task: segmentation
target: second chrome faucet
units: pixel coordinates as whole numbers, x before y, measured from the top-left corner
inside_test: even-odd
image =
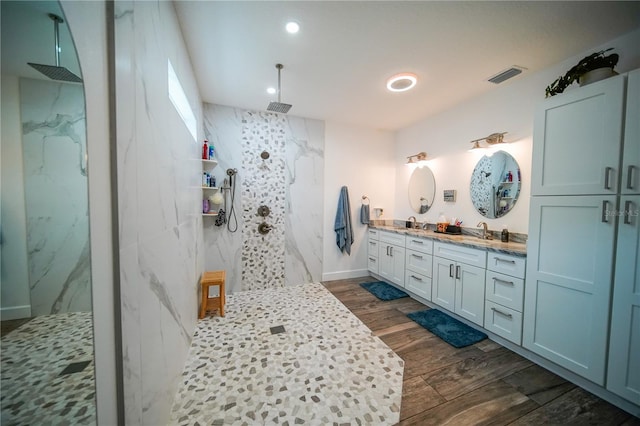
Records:
[[[486,222],[479,222],[477,226],[479,227],[483,227],[483,230],[481,238],[484,239],[489,240],[493,239],[493,238],[488,230],[488,227]]]

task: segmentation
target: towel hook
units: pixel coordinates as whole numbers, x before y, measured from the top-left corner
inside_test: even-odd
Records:
[[[362,196],[363,204],[367,205],[371,204],[370,203],[370,199],[365,195]],[[364,200],[366,200],[369,202],[366,204],[364,203]]]

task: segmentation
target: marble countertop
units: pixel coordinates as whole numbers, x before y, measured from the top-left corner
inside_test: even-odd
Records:
[[[406,235],[426,238],[474,248],[485,249],[489,251],[497,252],[517,256],[526,257],[527,249],[525,243],[510,242],[504,243],[499,240],[484,240],[472,235],[456,235],[437,233],[431,230],[403,228],[394,226],[378,225],[374,225],[369,228],[393,232]]]

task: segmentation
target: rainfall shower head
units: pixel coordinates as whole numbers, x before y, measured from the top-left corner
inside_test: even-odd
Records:
[[[267,111],[282,113],[287,113],[292,106],[289,104],[281,103],[281,71],[283,68],[283,64],[276,64],[276,68],[278,69],[278,102],[270,102],[268,106]]]
[[[54,43],[56,66],[50,65],[31,63],[27,63],[32,67],[46,76],[54,80],[82,83],[82,79],[70,71],[66,68],[60,66],[60,57],[59,34],[59,23],[64,23],[64,20],[60,17],[54,14],[48,14],[49,18],[53,20],[54,24],[54,36],[55,38]]]

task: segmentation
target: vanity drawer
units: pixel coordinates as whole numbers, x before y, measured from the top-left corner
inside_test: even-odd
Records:
[[[457,245],[436,241],[434,243],[433,252],[435,256],[458,262],[460,262],[485,269],[486,265],[487,252],[485,251]]]
[[[409,249],[426,254],[433,254],[433,240],[429,239],[414,237],[410,236],[406,236],[406,248]]]
[[[378,259],[376,256],[369,255],[368,258],[368,270],[374,274],[378,274],[379,272]]]
[[[380,231],[379,236],[379,241],[385,243],[402,247],[405,248],[405,235],[391,232]]]
[[[487,270],[485,283],[486,299],[504,306],[522,313],[524,288],[524,281],[525,280]]]
[[[525,274],[526,258],[493,252],[488,252],[487,269],[493,271],[509,275],[520,278],[524,278]]]
[[[371,256],[378,257],[379,253],[379,241],[369,239],[368,244],[368,255]]]
[[[407,249],[405,256],[405,262],[406,268],[419,274],[424,275],[428,277],[432,277],[433,260],[433,256],[420,252],[413,250]]]
[[[485,304],[484,328],[489,331],[506,339],[518,345],[521,345],[522,327],[522,315],[521,313],[487,300]]]
[[[413,293],[418,296],[423,298],[429,301],[431,300],[432,280],[431,278],[415,272],[409,271],[405,274],[405,289]]]
[[[368,232],[368,239],[371,240],[373,240],[372,239],[377,241],[379,238],[379,231],[376,229],[369,229]]]

